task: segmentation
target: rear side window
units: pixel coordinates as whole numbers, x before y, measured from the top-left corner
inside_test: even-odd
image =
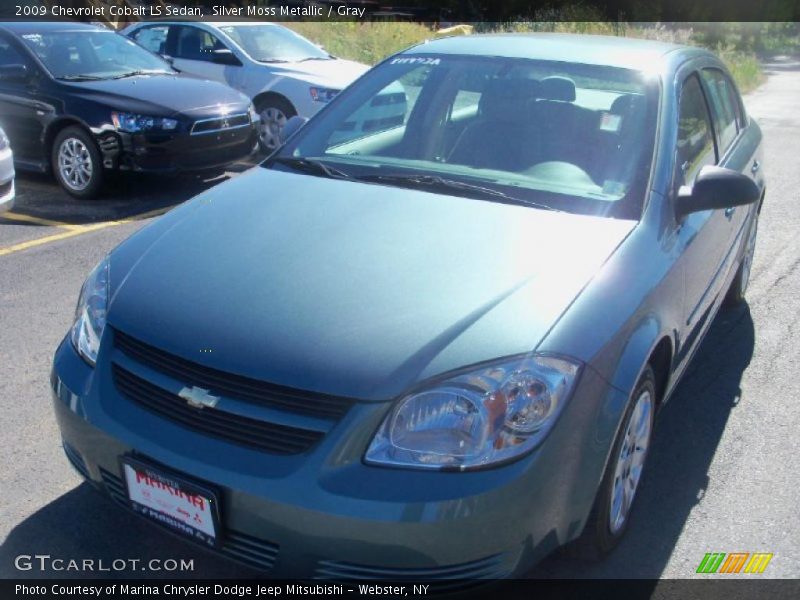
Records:
[[[135,32],[132,37],[137,43],[153,53],[162,54],[166,54],[166,44],[169,28],[166,26],[155,26],[153,27],[146,27]]]
[[[715,129],[719,146],[720,155],[724,154],[736,137],[740,127],[741,119],[738,101],[732,84],[728,78],[721,70],[711,68],[702,70],[702,76],[709,92],[710,100],[713,111]]]
[[[678,169],[676,176],[676,185],[692,185],[698,172],[703,166],[715,163],[716,159],[712,131],[707,104],[699,81],[696,75],[692,75],[685,82],[680,95],[677,152],[676,164]]]

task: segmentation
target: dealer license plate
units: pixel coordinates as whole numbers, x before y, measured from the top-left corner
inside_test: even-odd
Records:
[[[130,457],[123,457],[121,461],[129,500],[134,511],[169,528],[210,546],[216,545],[218,537],[218,506],[217,495],[212,491]]]

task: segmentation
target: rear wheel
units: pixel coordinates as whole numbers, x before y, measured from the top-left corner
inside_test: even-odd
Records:
[[[259,135],[259,143],[263,149],[270,152],[276,149],[281,143],[281,133],[289,118],[297,114],[293,106],[286,100],[278,96],[270,96],[258,101],[256,105],[256,110],[260,116]]]
[[[56,136],[52,149],[51,161],[54,175],[61,186],[71,195],[78,198],[86,199],[95,197],[101,188],[103,180],[103,171],[102,158],[99,150],[91,135],[81,127],[73,126],[64,129]]]
[[[743,257],[738,270],[725,299],[725,303],[729,306],[733,307],[744,302],[748,286],[751,273],[756,243],[758,226],[759,213],[757,211],[753,217],[747,239]]]
[[[580,537],[566,549],[569,554],[583,559],[598,560],[607,555],[619,542],[626,531],[651,444],[656,402],[655,376],[652,369],[648,364],[637,383],[626,411],[593,507],[584,530]]]

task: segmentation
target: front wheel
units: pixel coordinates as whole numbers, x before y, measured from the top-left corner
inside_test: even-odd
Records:
[[[72,196],[83,199],[94,198],[98,193],[103,183],[103,168],[101,154],[90,134],[81,127],[74,126],[66,128],[58,133],[53,145],[51,158],[54,175],[61,186]]]
[[[640,377],[624,415],[607,467],[591,512],[584,530],[580,537],[567,548],[568,553],[579,558],[591,560],[598,560],[606,556],[619,542],[626,531],[651,444],[656,402],[655,375],[649,364]]]
[[[272,96],[259,101],[256,106],[256,110],[260,116],[259,135],[259,143],[262,149],[271,152],[281,145],[281,133],[289,118],[297,114],[293,106],[288,101],[276,96]]]

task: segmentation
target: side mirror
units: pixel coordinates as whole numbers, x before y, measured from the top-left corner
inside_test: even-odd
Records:
[[[288,120],[280,132],[280,139],[281,143],[285,143],[293,135],[308,121],[308,118],[296,115]]]
[[[678,218],[691,213],[714,209],[720,209],[752,204],[760,199],[761,191],[757,184],[747,176],[737,171],[715,166],[706,166],[701,169],[696,178],[693,186],[681,186],[676,199],[675,211]]]
[[[30,73],[26,65],[22,64],[9,64],[0,66],[0,81],[16,83],[24,83],[30,80]]]
[[[235,56],[231,50],[226,48],[224,49],[217,49],[212,52],[212,59],[215,64],[234,66],[241,66],[242,64],[240,60]]]

